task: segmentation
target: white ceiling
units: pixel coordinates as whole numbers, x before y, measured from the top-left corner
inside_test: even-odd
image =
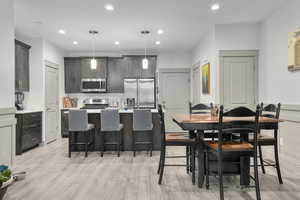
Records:
[[[25,35],[33,37],[41,36],[66,50],[73,51],[86,51],[91,50],[91,37],[87,31],[91,29],[97,29],[100,33],[96,39],[96,50],[103,51],[130,50],[142,50],[144,47],[144,40],[140,33],[141,30],[147,29],[152,32],[148,40],[148,47],[155,50],[182,51],[191,50],[198,42],[201,36],[207,29],[210,24],[218,24],[239,22],[258,21],[271,14],[272,11],[279,8],[287,0],[218,0],[222,9],[217,13],[210,12],[210,5],[216,2],[213,0],[15,0],[15,17],[16,31]],[[115,10],[112,12],[105,11],[104,6],[108,3],[114,4]],[[66,35],[61,35],[56,32],[61,28],[66,30]],[[161,27],[166,33],[158,36],[156,32]],[[154,44],[156,40],[160,40],[162,44],[158,46]],[[114,41],[120,41],[120,46],[114,46]],[[76,46],[71,43],[76,40],[80,44]]]

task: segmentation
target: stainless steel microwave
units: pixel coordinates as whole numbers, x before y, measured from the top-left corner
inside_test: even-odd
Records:
[[[81,82],[81,92],[89,93],[106,92],[106,79],[82,79]]]

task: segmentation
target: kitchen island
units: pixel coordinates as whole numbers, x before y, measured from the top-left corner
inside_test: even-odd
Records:
[[[123,150],[128,151],[132,151],[132,144],[133,122],[133,110],[131,109],[127,110],[119,109],[120,117],[120,123],[124,125],[123,134]],[[137,139],[141,141],[150,141],[149,135],[153,137],[153,150],[160,150],[160,144],[161,140],[160,135],[161,128],[160,123],[160,118],[157,109],[151,109],[152,114],[153,130],[151,135],[149,132],[137,132]],[[89,123],[96,125],[96,133],[94,139],[94,145],[90,148],[95,151],[100,151],[102,148],[101,143],[102,145],[101,136],[101,118],[100,120],[101,113],[101,109],[87,109]],[[68,133],[68,109],[61,109],[62,127],[62,135],[67,137]],[[137,150],[147,150],[150,148],[146,145],[137,145]],[[113,134],[106,134],[106,142],[110,141],[115,138]],[[106,150],[112,150],[117,149],[113,146],[106,146]],[[77,139],[79,141],[84,140],[79,135]],[[77,149],[80,150],[82,149]]]

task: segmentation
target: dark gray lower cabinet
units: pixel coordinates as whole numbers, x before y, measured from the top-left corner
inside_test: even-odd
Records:
[[[153,136],[153,150],[160,150],[161,140],[161,132],[160,117],[158,113],[152,113],[153,131],[147,132],[139,132],[136,140],[143,141],[149,141]],[[123,137],[123,150],[127,151],[131,151],[133,146],[132,145],[133,121],[133,113],[120,113],[120,121],[124,126],[123,133],[122,131]],[[90,124],[95,124],[96,130],[95,140],[95,144],[91,150],[98,151],[102,150],[101,131],[101,125],[100,114],[93,113],[89,113],[88,116],[88,120]],[[62,109],[61,114],[62,136],[64,137],[68,136],[68,113],[65,113],[66,109]],[[114,134],[107,134],[106,142],[116,139]],[[137,145],[137,150],[147,150],[149,149],[147,145]],[[78,142],[84,141],[83,133],[74,138]],[[114,150],[117,149],[113,146],[106,146],[106,150]],[[82,150],[84,149],[78,146],[77,150]]]
[[[23,153],[23,152],[32,148],[39,145],[42,141],[42,112],[33,112],[35,113],[16,114],[17,123],[16,130],[16,154],[19,155]]]

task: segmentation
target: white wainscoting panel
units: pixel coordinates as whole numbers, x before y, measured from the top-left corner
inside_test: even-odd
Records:
[[[4,164],[5,165],[12,166],[15,154],[15,129],[16,124],[15,113],[15,108],[1,108],[0,111],[0,165]]]

